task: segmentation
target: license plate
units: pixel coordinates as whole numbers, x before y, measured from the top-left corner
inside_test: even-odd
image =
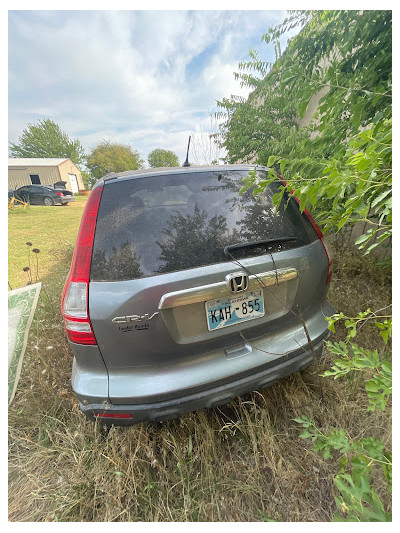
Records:
[[[212,331],[261,317],[265,315],[262,290],[249,292],[230,298],[219,299],[205,302],[208,330]]]

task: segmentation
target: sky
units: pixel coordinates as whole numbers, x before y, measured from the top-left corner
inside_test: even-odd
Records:
[[[263,60],[274,61],[274,47],[261,42],[261,36],[271,26],[283,21],[286,11],[227,11],[183,10],[165,11],[46,10],[40,11],[10,10],[8,15],[9,121],[9,142],[17,142],[26,126],[47,118],[54,121],[72,138],[78,138],[87,152],[104,140],[126,144],[137,150],[146,161],[148,153],[157,147],[174,151],[182,163],[185,159],[188,137],[194,133],[197,141],[210,129],[210,115],[217,110],[216,101],[233,94],[247,96],[249,91],[233,78],[239,62],[248,60],[249,48],[258,50]],[[201,159],[201,150],[196,152]]]

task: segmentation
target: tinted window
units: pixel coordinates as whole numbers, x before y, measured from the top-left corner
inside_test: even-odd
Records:
[[[247,173],[243,171],[214,171],[209,172],[146,177],[112,182],[105,184],[100,204],[96,228],[92,260],[91,279],[108,281],[130,279],[191,268],[227,261],[224,250],[227,245],[270,239],[293,237],[296,242],[275,244],[270,251],[277,251],[285,247],[305,245],[318,237],[304,216],[300,215],[297,205],[292,199],[285,211],[283,205],[276,213],[271,197],[279,188],[274,185],[259,198],[254,199],[250,190],[241,196],[237,193],[243,184],[242,179]],[[265,245],[234,252],[237,258],[266,253]]]

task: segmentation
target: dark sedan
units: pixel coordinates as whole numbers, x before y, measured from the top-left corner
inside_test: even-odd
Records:
[[[40,205],[51,206],[57,204],[65,205],[76,200],[72,192],[65,189],[54,189],[53,187],[40,185],[27,185],[29,186],[24,186],[14,191],[9,191],[8,195],[14,196],[16,198],[32,205]]]

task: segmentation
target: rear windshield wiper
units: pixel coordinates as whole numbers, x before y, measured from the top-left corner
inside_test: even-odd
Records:
[[[272,245],[291,242],[295,242],[298,240],[294,237],[282,237],[280,238],[268,239],[256,241],[252,241],[245,243],[238,243],[226,246],[224,249],[224,256],[231,258],[232,256],[232,252],[246,249],[263,248],[264,246],[266,253]]]

